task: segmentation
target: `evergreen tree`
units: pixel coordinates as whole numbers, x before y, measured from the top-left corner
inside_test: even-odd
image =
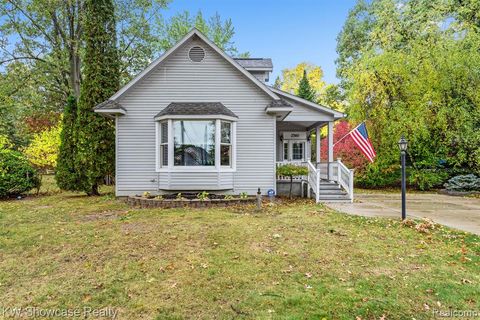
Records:
[[[93,112],[93,107],[106,100],[118,90],[119,84],[119,60],[116,45],[116,28],[114,12],[114,6],[112,0],[85,0],[85,27],[84,32],[86,48],[83,71],[84,77],[81,87],[81,93],[78,106],[77,128],[78,132],[78,150],[76,160],[76,169],[80,176],[80,189],[90,195],[99,195],[98,186],[102,183],[105,176],[114,173],[114,146],[115,142],[114,133],[114,122]]]
[[[316,102],[316,95],[315,91],[311,86],[308,80],[307,76],[307,72],[308,71],[304,70],[303,76],[299,83],[297,94],[297,96],[298,96],[304,99],[314,102]]]
[[[282,82],[279,76],[277,76],[274,83],[273,87],[280,90],[282,85]]]
[[[55,177],[58,187],[63,190],[74,191],[79,191],[79,178],[75,171],[76,143],[76,135],[75,131],[76,127],[77,109],[77,102],[75,96],[70,96],[67,100],[67,104],[64,109],[62,123],[62,130],[60,136],[60,144],[55,173]]]

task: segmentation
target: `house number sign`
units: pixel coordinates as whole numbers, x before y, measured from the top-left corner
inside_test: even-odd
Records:
[[[283,139],[288,140],[305,140],[306,138],[306,132],[284,132],[283,135]]]

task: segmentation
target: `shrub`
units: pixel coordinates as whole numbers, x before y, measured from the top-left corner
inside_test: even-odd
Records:
[[[34,135],[32,142],[30,144],[24,151],[26,155],[32,164],[38,169],[44,171],[50,170],[54,170],[57,164],[57,157],[59,149],[60,142],[60,138],[61,126],[57,125]]]
[[[40,188],[40,179],[35,169],[31,165],[24,155],[19,152],[8,149],[0,149],[0,197],[6,197],[19,195],[28,191],[34,188]]]
[[[355,182],[357,186],[367,188],[388,187],[400,186],[400,169],[398,165],[392,166],[388,166],[386,167],[375,163],[369,166],[360,174],[355,176]]]
[[[447,190],[458,191],[480,191],[480,178],[476,176],[473,174],[470,174],[466,175],[462,175],[451,178],[448,182],[444,184],[444,185]]]
[[[304,176],[308,174],[308,168],[303,166],[299,166],[291,164],[287,164],[285,165],[279,166],[276,171],[277,175],[290,177],[290,186],[289,195],[290,199],[292,197],[293,177],[296,176]]]
[[[409,184],[414,187],[421,190],[428,190],[436,187],[440,187],[448,178],[448,172],[444,171],[430,170],[412,170],[409,175],[408,180]]]

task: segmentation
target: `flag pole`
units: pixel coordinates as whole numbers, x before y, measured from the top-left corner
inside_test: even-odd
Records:
[[[348,136],[357,128],[363,123],[366,121],[364,121],[362,122],[346,134],[340,139],[336,142],[335,142],[333,146],[334,146],[338,143],[340,142]]]

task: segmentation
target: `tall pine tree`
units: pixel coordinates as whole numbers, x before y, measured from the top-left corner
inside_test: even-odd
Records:
[[[77,101],[73,95],[67,98],[67,103],[64,109],[62,123],[62,130],[60,136],[60,144],[55,173],[55,177],[58,187],[63,190],[75,191],[79,191],[79,177],[75,169],[75,158],[77,153],[76,148],[77,141],[76,138]]]
[[[304,99],[314,102],[316,102],[316,93],[315,91],[311,86],[308,80],[307,73],[306,69],[304,71],[303,76],[299,83],[298,91],[297,92],[297,96],[298,96]]]
[[[85,25],[84,34],[86,47],[83,69],[84,78],[81,87],[81,92],[78,107],[77,127],[78,135],[78,150],[76,158],[76,169],[81,178],[79,188],[89,195],[99,195],[98,188],[105,176],[114,173],[115,149],[114,122],[93,112],[93,107],[106,100],[118,90],[119,84],[119,60],[116,45],[116,27],[113,0],[85,0]]]

